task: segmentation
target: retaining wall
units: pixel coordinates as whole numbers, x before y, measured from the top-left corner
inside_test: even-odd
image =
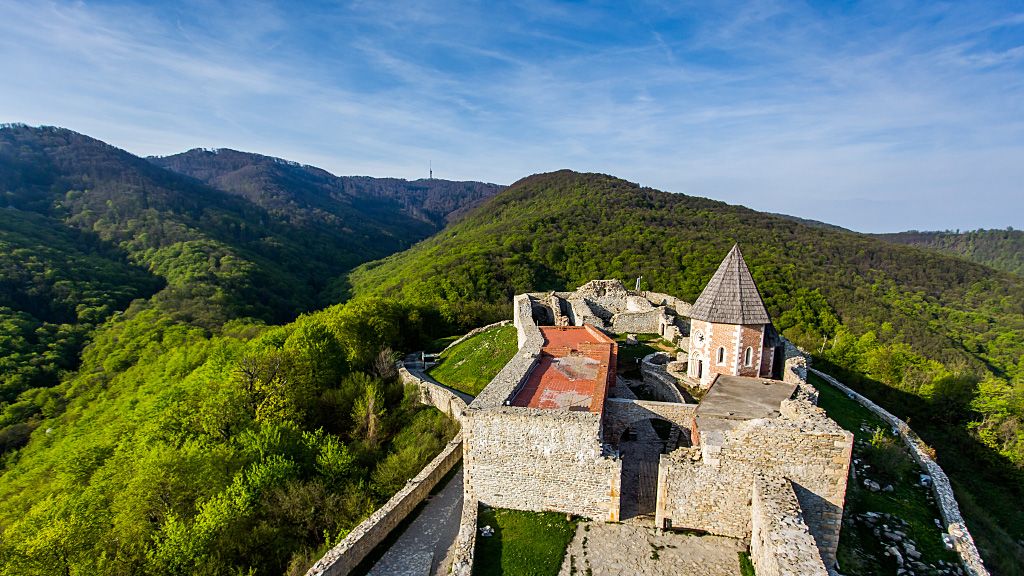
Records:
[[[462,457],[462,437],[461,432],[418,474],[381,507],[355,528],[338,544],[332,548],[307,572],[307,576],[346,576],[400,523],[408,516]]]
[[[758,576],[827,576],[828,572],[818,552],[815,542],[804,520],[801,508],[791,483],[786,479],[761,475],[755,479],[751,500],[751,516],[752,532],[750,548],[751,559],[755,566]]]
[[[971,574],[977,576],[988,576],[989,572],[984,566],[979,552],[968,530],[961,514],[948,478],[942,469],[926,452],[927,446],[906,423],[872,401],[843,384],[831,376],[812,368],[810,370],[872,412],[896,430],[913,457],[919,465],[932,479],[932,489],[943,520],[946,524],[948,534],[952,537],[965,569]]]

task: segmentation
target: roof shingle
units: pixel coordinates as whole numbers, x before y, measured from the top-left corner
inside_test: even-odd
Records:
[[[770,319],[754,282],[737,245],[734,245],[692,307],[690,314],[691,318],[708,322],[728,324],[761,325],[770,323]]]

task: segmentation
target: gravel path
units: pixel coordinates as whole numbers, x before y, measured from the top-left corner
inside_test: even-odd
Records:
[[[658,533],[656,529],[630,525],[581,522],[563,560],[560,576],[587,574],[598,576],[736,576],[740,574],[738,552],[747,549],[741,540],[716,536],[699,536],[670,533]]]

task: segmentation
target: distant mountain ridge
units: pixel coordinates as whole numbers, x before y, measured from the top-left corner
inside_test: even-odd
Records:
[[[1009,229],[1002,230],[996,229],[987,230],[980,229],[971,231],[909,231],[897,233],[877,234],[873,236],[891,242],[915,246],[958,256],[1007,272],[1024,276],[1024,231]]]
[[[499,192],[504,186],[479,182],[459,182],[435,179],[408,180],[393,178],[376,178],[364,176],[336,176],[322,169],[273,157],[227,149],[210,150],[194,149],[183,153],[162,157],[148,157],[149,161],[166,169],[193,177],[211,186],[243,197],[273,212],[298,211],[309,217],[316,213],[333,221],[337,218],[343,219],[354,210],[380,215],[395,211],[439,229],[465,210]]]
[[[398,179],[340,178],[316,168],[254,154],[195,150],[163,159],[144,159],[70,129],[13,124],[0,126],[0,329],[0,405],[32,387],[52,385],[59,370],[72,368],[90,330],[139,297],[184,320],[213,330],[232,318],[249,316],[273,323],[289,320],[299,313],[337,301],[334,281],[354,266],[404,249],[440,230],[457,212],[502,189],[496,185],[435,180],[409,183]]]

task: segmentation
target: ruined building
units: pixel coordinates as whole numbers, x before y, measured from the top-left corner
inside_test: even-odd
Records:
[[[598,520],[648,523],[659,528],[693,530],[748,540],[759,574],[796,570],[803,574],[824,574],[834,563],[854,437],[816,408],[816,390],[806,382],[806,361],[802,353],[776,333],[738,247],[734,246],[693,306],[667,294],[627,291],[619,281],[591,281],[574,292],[521,294],[514,299],[514,321],[520,350],[468,407],[463,423],[466,500],[504,508],[570,513]],[[638,368],[642,383],[616,377],[619,354],[615,334],[659,334],[667,354],[647,356]],[[630,451],[632,430],[657,423],[665,449],[651,456]],[[634,474],[637,469],[655,469],[656,475]],[[636,461],[653,458],[639,468]]]

